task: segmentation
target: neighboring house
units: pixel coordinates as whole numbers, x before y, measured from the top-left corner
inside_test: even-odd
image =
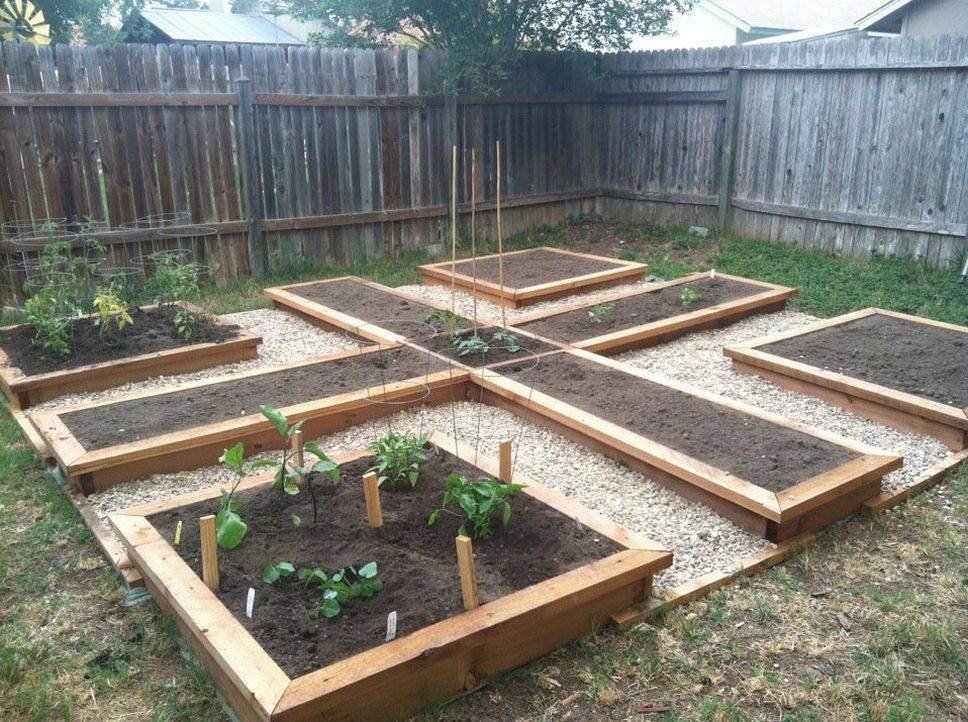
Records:
[[[852,28],[856,20],[877,5],[878,0],[697,0],[690,10],[673,18],[667,35],[635,38],[632,45],[632,50],[709,47],[739,45],[755,40],[792,33],[826,28],[834,30]]]
[[[860,29],[870,31],[893,33],[910,36],[968,35],[968,0],[892,0],[881,5],[859,20],[857,24]]]
[[[140,10],[137,18],[130,25],[129,37],[151,43],[226,43],[280,45],[304,45],[305,41],[266,18],[259,15],[233,14],[208,10],[149,7]]]

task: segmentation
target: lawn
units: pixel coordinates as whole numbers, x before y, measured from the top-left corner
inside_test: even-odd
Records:
[[[625,633],[610,631],[574,644],[475,693],[426,715],[428,719],[721,720],[886,720],[963,719],[968,717],[968,585],[968,527],[968,468],[943,485],[888,515],[841,524],[790,562]],[[126,594],[78,515],[29,450],[5,410],[0,423],[0,720],[227,720],[205,675],[182,657],[174,629],[142,595]],[[928,271],[906,261],[875,258],[869,265],[809,251],[732,238],[699,239],[676,229],[577,223],[512,238],[508,246],[561,245],[648,262],[664,278],[707,267],[801,287],[796,306],[824,317],[871,305],[968,324],[968,287],[958,284],[956,271]],[[415,253],[401,260],[359,264],[348,271],[394,285],[419,281],[413,264],[427,259]],[[266,305],[253,282],[207,291],[206,306],[221,313]],[[307,267],[273,270],[267,284],[346,274],[348,269]]]

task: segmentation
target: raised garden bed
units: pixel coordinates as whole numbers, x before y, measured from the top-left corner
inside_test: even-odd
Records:
[[[667,341],[677,336],[703,329],[727,325],[753,314],[779,310],[796,293],[795,289],[724,274],[697,273],[648,288],[619,291],[597,300],[537,313],[515,320],[515,327],[549,339],[599,353],[610,355]]]
[[[0,329],[0,388],[12,407],[24,409],[65,394],[100,390],[156,376],[180,374],[254,358],[262,338],[246,332],[236,325],[201,315],[199,323],[190,340],[185,340],[175,332],[171,319],[176,311],[173,307],[145,307],[131,311],[133,323],[103,340],[90,317],[75,320],[71,356],[65,359],[44,352],[32,343],[33,330],[24,324]]]
[[[432,330],[425,320],[441,309],[413,298],[402,292],[356,277],[349,276],[264,289],[264,295],[273,301],[277,307],[296,314],[316,325],[327,329],[347,332],[355,336],[375,341],[397,341],[426,335]]]
[[[748,344],[726,348],[724,352],[731,358],[735,370],[759,375],[791,390],[816,396],[872,420],[902,429],[936,437],[956,451],[968,447],[968,328],[878,309],[867,309],[834,318],[803,328],[756,340]]]
[[[648,265],[547,247],[504,253],[504,288],[500,285],[498,255],[478,257],[474,262],[462,261],[452,265],[449,261],[420,266],[423,284],[453,286],[460,290],[505,307],[516,308],[554,299],[580,292],[594,290],[644,279],[649,269]]]
[[[288,514],[302,511],[303,498],[281,499],[267,478],[246,482],[240,497],[250,527],[246,541],[234,551],[219,550],[221,583],[214,593],[199,578],[198,517],[214,512],[221,489],[216,488],[112,515],[111,522],[152,593],[175,620],[237,715],[244,720],[382,720],[403,718],[541,656],[605,623],[611,616],[648,597],[653,574],[671,564],[670,553],[518,474],[515,481],[528,486],[513,499],[510,527],[474,542],[481,606],[464,612],[454,542],[456,522],[427,527],[426,518],[443,494],[442,476],[456,470],[477,476],[494,473],[498,464],[478,457],[477,468],[454,457],[473,458],[473,452],[458,449],[451,440],[435,435],[436,452],[424,469],[417,490],[381,492],[385,524],[377,530],[367,526],[360,477],[371,461],[362,453],[341,458],[342,484],[324,503],[319,526],[293,528]],[[262,568],[281,559],[328,568],[361,561],[360,555],[377,563],[384,589],[370,600],[360,600],[333,619],[314,619],[310,614],[320,595],[295,581],[269,586],[261,581]],[[397,612],[397,638],[385,643],[387,613]],[[252,619],[244,615],[247,588],[257,589]],[[183,520],[182,544],[176,547],[170,543],[177,520]]]
[[[780,416],[688,386],[652,376],[646,372],[579,350],[542,356],[536,369],[506,377],[492,372],[474,379],[485,387],[485,401],[526,416],[645,473],[690,498],[700,501],[773,541],[782,541],[803,532],[817,530],[859,509],[863,502],[879,493],[882,475],[901,466],[901,458],[827,433],[796,424]]]
[[[294,421],[303,420],[305,433],[317,436],[399,411],[411,403],[435,403],[465,396],[466,372],[423,351],[395,345],[370,348],[285,364],[271,369],[241,373],[90,403],[42,411],[28,412],[65,474],[87,494],[123,481],[162,471],[186,470],[216,463],[226,444],[244,440],[247,454],[280,446],[284,443],[258,409],[263,404],[282,409]]]

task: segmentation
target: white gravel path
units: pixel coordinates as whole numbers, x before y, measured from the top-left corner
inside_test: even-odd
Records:
[[[776,313],[751,317],[726,328],[692,334],[662,345],[619,355],[617,359],[661,376],[696,385],[727,397],[743,401],[794,420],[833,432],[883,450],[903,454],[905,463],[903,468],[886,476],[883,489],[890,490],[906,487],[923,477],[928,468],[942,460],[951,453],[944,444],[930,437],[897,430],[860,417],[813,397],[785,390],[759,377],[732,372],[730,359],[723,354],[724,347],[817,322],[818,318],[795,311],[784,311]]]
[[[274,309],[261,309],[222,316],[224,320],[237,324],[249,332],[262,336],[263,342],[258,349],[258,358],[210,368],[191,373],[168,376],[159,376],[100,391],[67,395],[42,403],[36,408],[48,408],[111,398],[125,394],[256,369],[315,356],[328,355],[359,347],[359,342],[344,334],[323,330],[288,312]]]
[[[656,593],[727,565],[740,558],[773,545],[715,514],[709,508],[685,499],[662,486],[602,456],[502,410],[468,401],[399,413],[387,419],[370,422],[318,440],[330,455],[360,449],[391,428],[415,432],[437,430],[453,436],[455,420],[459,438],[475,445],[480,426],[480,453],[496,456],[501,439],[515,439],[515,465],[537,481],[558,490],[619,523],[654,540],[674,552],[674,566],[656,578]],[[101,515],[133,505],[231,481],[224,469],[209,468],[184,473],[157,475],[118,486],[88,498]],[[264,454],[254,458],[272,458],[277,454]]]

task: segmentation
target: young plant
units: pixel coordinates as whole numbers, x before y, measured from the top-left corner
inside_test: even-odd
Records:
[[[95,323],[99,327],[102,340],[109,331],[113,320],[118,331],[122,331],[127,326],[133,324],[133,319],[117,295],[111,289],[100,293],[95,297],[93,303],[97,316]]]
[[[613,303],[599,303],[586,313],[592,323],[599,324],[611,316],[614,311],[615,307]]]
[[[264,568],[262,576],[262,581],[268,584],[272,584],[281,579],[291,577],[295,572],[295,567],[289,562],[281,561],[274,564],[268,565]]]
[[[68,358],[71,353],[71,341],[73,336],[71,323],[72,319],[59,311],[57,302],[50,290],[45,288],[25,301],[26,323],[33,327],[34,333],[33,343],[62,358]]]
[[[434,311],[425,318],[424,322],[438,329],[445,327],[451,330],[455,334],[471,323],[464,317],[447,310],[442,309]]]
[[[328,576],[319,568],[303,568],[298,572],[299,579],[307,584],[315,583],[318,591],[322,592],[323,599],[317,608],[317,613],[327,618],[339,616],[343,605],[352,600],[371,598],[383,590],[383,582],[378,577],[378,567],[374,560],[359,568],[349,565],[345,566]]]
[[[198,285],[200,273],[200,268],[197,264],[190,262],[185,262],[178,253],[168,252],[160,252],[151,255],[150,260],[154,267],[153,273],[147,281],[147,288],[154,297],[155,303],[159,306],[169,306],[180,302],[198,299],[200,293]]]
[[[176,331],[183,339],[187,341],[191,339],[195,332],[199,322],[198,314],[186,309],[176,313],[173,318],[173,324]]]
[[[376,454],[377,464],[368,471],[378,473],[378,484],[383,485],[386,481],[394,489],[398,483],[406,481],[414,488],[417,484],[421,467],[428,457],[424,447],[429,437],[429,433],[418,437],[405,434],[400,434],[390,431],[385,435],[371,443],[368,448]]]
[[[276,469],[273,487],[290,495],[299,495],[301,482],[305,485],[310,495],[313,509],[313,524],[317,522],[317,499],[311,480],[313,474],[320,473],[329,474],[334,486],[340,482],[340,471],[338,465],[329,458],[322,448],[312,442],[304,444],[303,449],[317,456],[317,460],[312,466],[300,466],[295,463],[291,442],[294,435],[302,426],[302,421],[290,425],[283,412],[270,406],[262,405],[259,410],[272,424],[276,430],[287,442],[283,448],[281,462],[273,465]]]
[[[473,354],[482,356],[491,350],[490,344],[482,337],[478,335],[466,335],[458,333],[452,337],[451,341],[452,345],[456,348],[458,357],[464,357]]]
[[[227,549],[234,549],[241,543],[247,533],[248,527],[239,514],[240,504],[233,497],[240,483],[249,473],[244,460],[244,447],[241,442],[228,449],[225,449],[218,461],[234,473],[237,477],[230,490],[221,489],[219,509],[216,515],[216,539],[218,546]],[[272,462],[260,461],[251,465],[253,469],[270,464]]]
[[[496,479],[482,480],[470,480],[461,474],[453,473],[446,478],[447,489],[444,495],[441,508],[434,510],[428,519],[428,525],[432,526],[436,523],[441,513],[452,514],[462,519],[459,531],[461,535],[468,535],[468,523],[473,530],[473,536],[483,539],[491,535],[491,520],[496,513],[500,513],[503,525],[507,527],[511,516],[510,499],[525,485],[517,484],[505,484]],[[461,512],[452,512],[447,506],[456,504]]]
[[[696,302],[702,299],[704,295],[692,289],[687,287],[682,290],[680,297],[683,304],[686,305]]]
[[[519,344],[516,336],[504,330],[498,330],[492,335],[491,342],[502,345],[504,349],[513,354],[519,352],[522,348]]]

